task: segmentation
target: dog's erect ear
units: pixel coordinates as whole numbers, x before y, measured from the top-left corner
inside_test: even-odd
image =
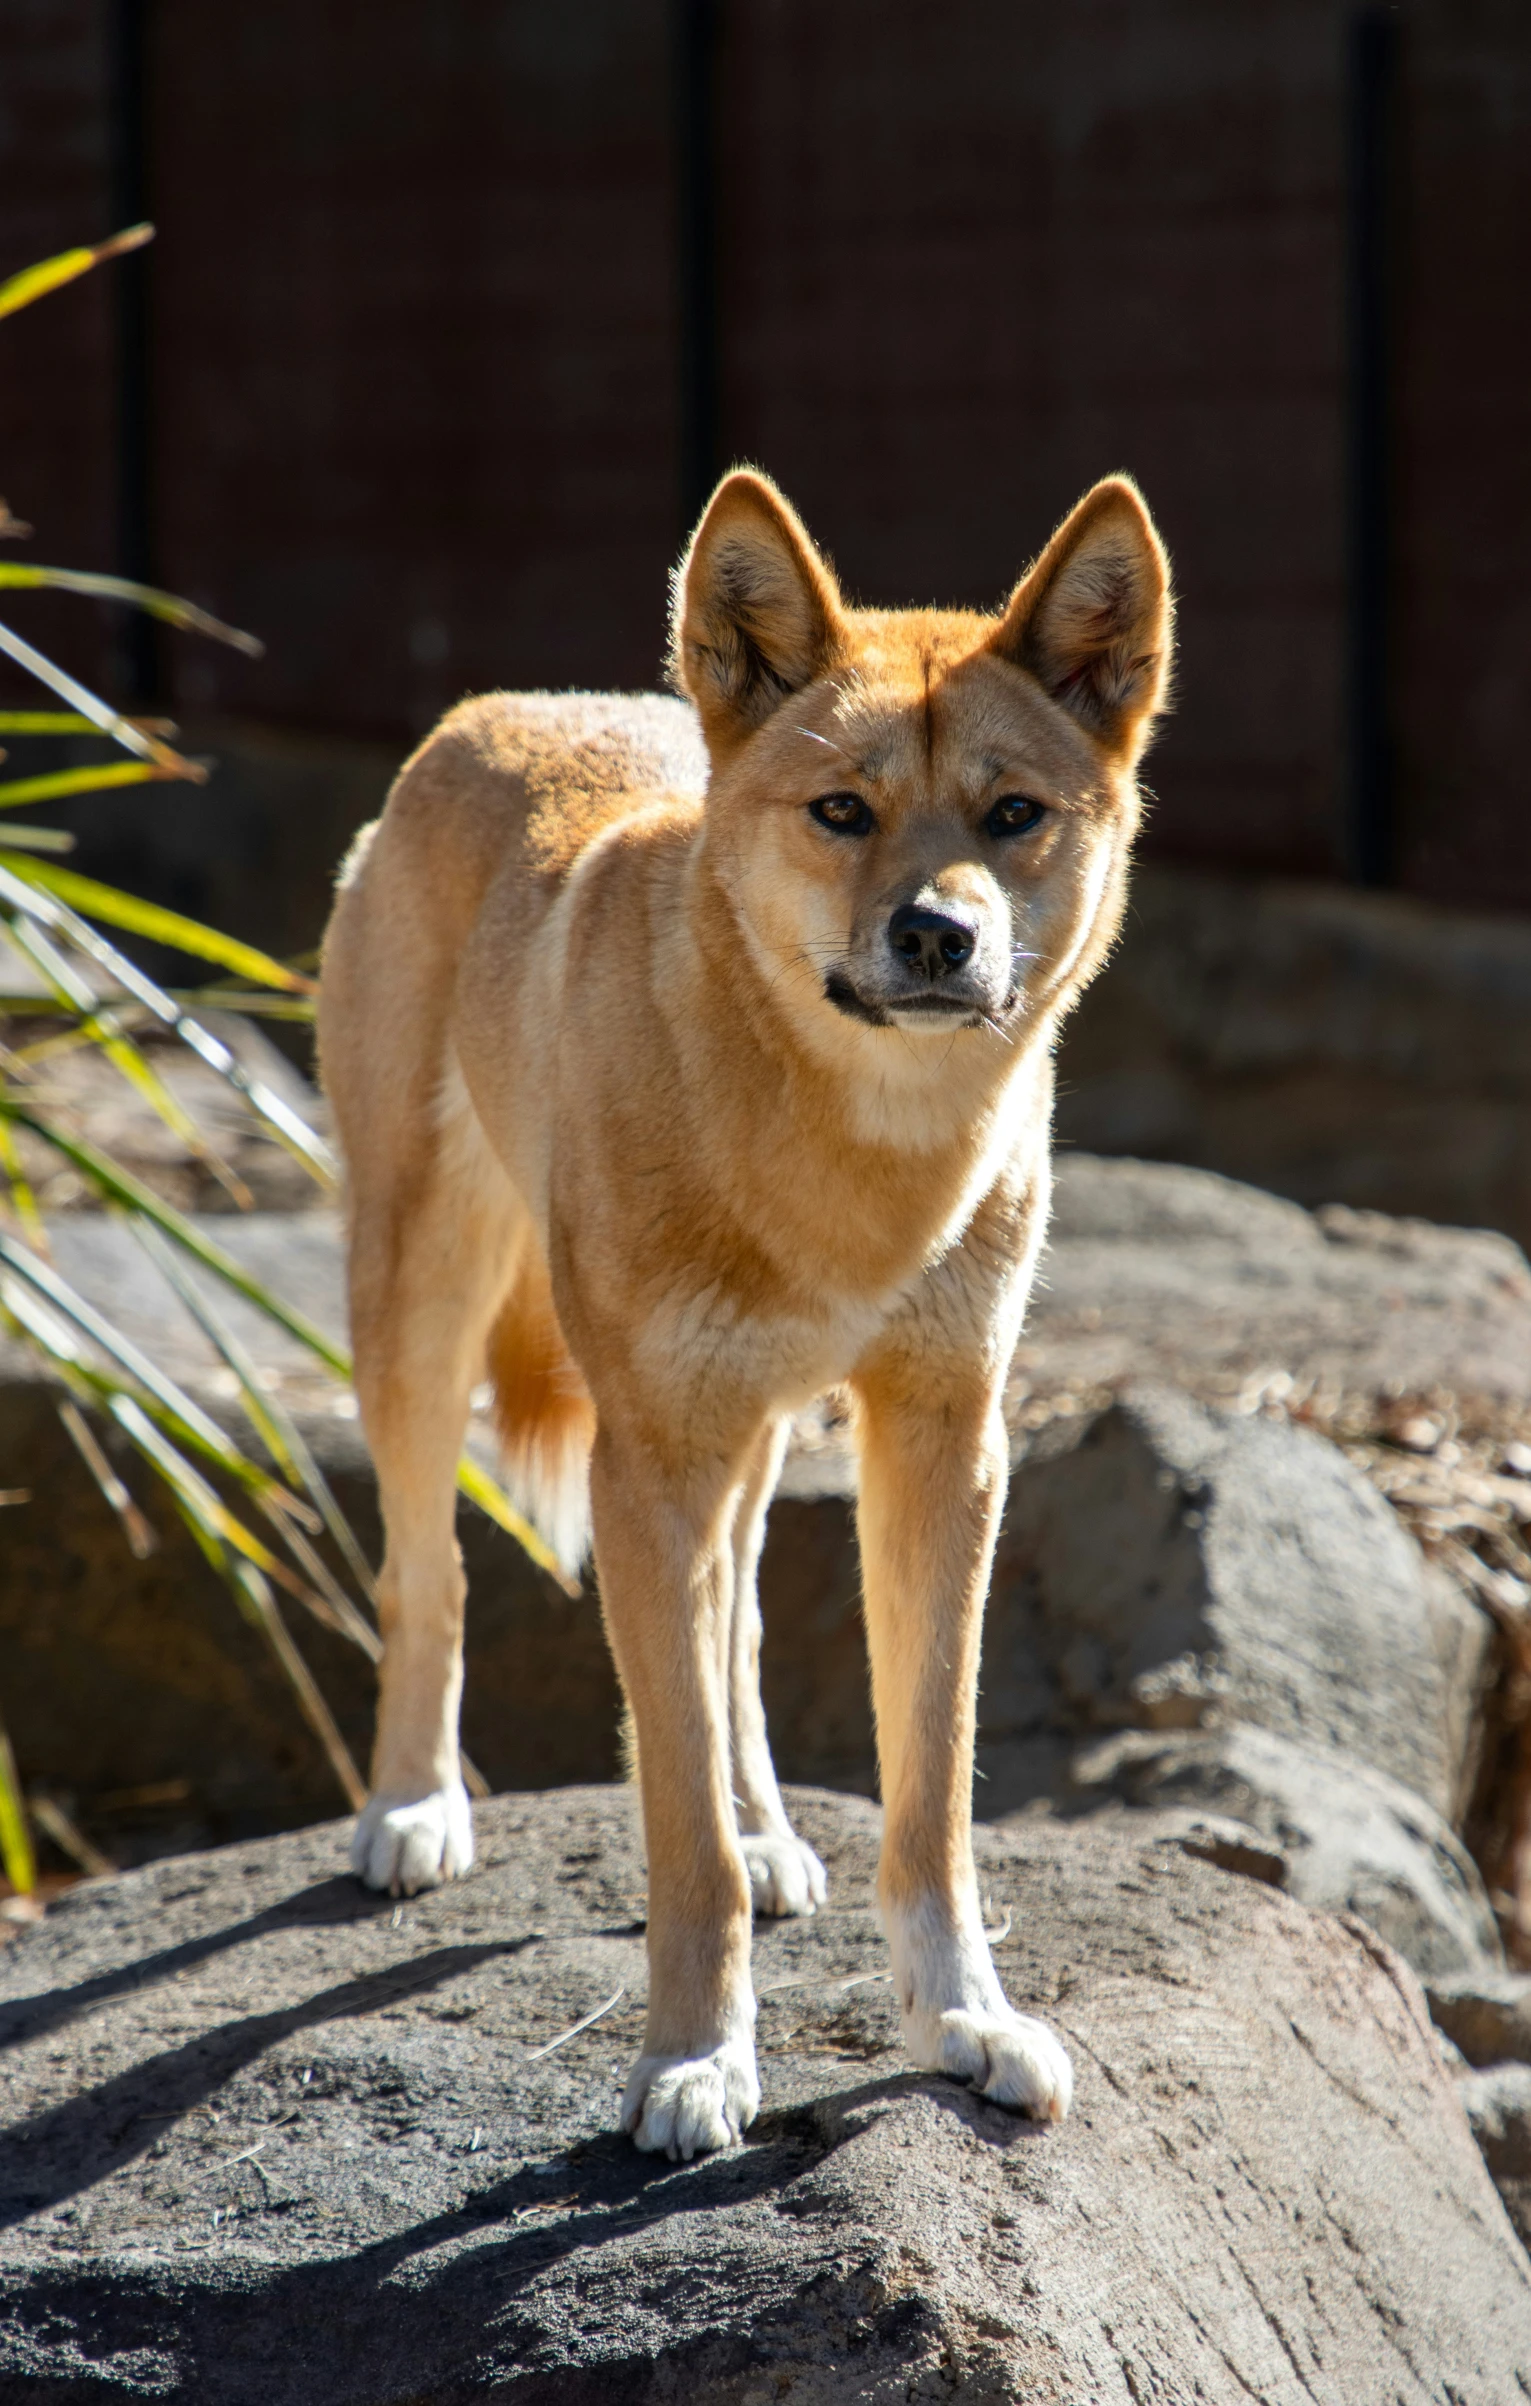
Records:
[[[1167,557],[1140,493],[1128,477],[1111,477],[1097,484],[1070,513],[1014,592],[988,648],[1034,675],[1046,691],[1111,751],[1135,755],[1145,742],[1154,716],[1165,703],[1172,652],[1173,614]]]
[[[844,634],[840,597],[833,578],[792,509],[768,479],[752,471],[734,471],[721,482],[702,517],[674,583],[670,666],[673,682],[696,704],[709,745],[728,749],[763,723],[785,697],[809,683],[841,651]]]

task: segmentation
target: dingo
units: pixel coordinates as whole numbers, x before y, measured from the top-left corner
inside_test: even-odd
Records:
[[[852,609],[792,510],[765,477],[739,471],[719,485],[675,582],[672,675],[688,700],[494,695],[461,704],[416,753],[347,863],[326,942],[320,1015],[323,1070],[349,1169],[350,1301],[358,1391],[386,1517],[380,1702],[371,1799],[358,1823],[353,1860],[374,1887],[409,1892],[469,1869],[473,1838],[457,1753],[464,1587],[454,1536],[454,1471],[476,1380],[491,1375],[511,1488],[571,1565],[592,1539],[606,1625],[635,1724],[650,1887],[648,2027],[621,2112],[639,2147],[685,2157],[735,2141],[757,2110],[750,1912],[809,1913],[825,1896],[823,1867],[791,1829],[772,1769],[758,1689],[757,1560],[790,1415],[832,1384],[850,1389],[860,1465],[859,1528],[885,1821],[879,1894],[912,2059],[1043,2119],[1068,2111],[1072,2070],[1057,2038],[1006,2002],[985,1944],[970,1847],[971,1769],[981,1618],[1009,1460],[999,1404],[1048,1210],[1051,1053],[1058,1025],[1115,936],[1138,806],[1136,767],[1167,686],[1172,618],[1165,555],[1135,486],[1104,480],[1070,514],[999,614]]]

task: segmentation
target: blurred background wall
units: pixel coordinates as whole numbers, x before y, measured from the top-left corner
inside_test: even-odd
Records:
[[[115,697],[165,705],[224,766],[209,794],[80,804],[91,864],[296,949],[318,934],[327,871],[404,748],[462,691],[496,685],[652,685],[660,671],[666,572],[714,472],[742,456],[781,480],[860,597],[993,604],[1082,487],[1115,466],[1140,478],[1175,557],[1183,644],[1177,708],[1154,755],[1139,912],[1065,1059],[1064,1131],[1091,1143],[1205,1160],[1298,1192],[1531,1229],[1531,591],[1531,14],[1520,0],[1237,0],[581,0],[276,0],[234,11],[183,0],[10,0],[0,16],[0,268],[152,215],[156,245],[8,326],[0,391],[0,488],[37,530],[33,556],[153,576],[264,636],[261,663],[31,601],[25,623]]]

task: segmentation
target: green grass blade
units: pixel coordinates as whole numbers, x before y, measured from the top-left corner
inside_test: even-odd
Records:
[[[104,1196],[143,1216],[313,1353],[346,1386],[351,1382],[351,1358],[310,1320],[243,1270],[236,1260],[134,1176],[83,1139],[71,1137],[32,1105],[0,1092],[0,1115],[31,1130],[63,1155]]]
[[[171,999],[180,1005],[311,1025],[316,1020],[316,1004],[313,996],[300,996],[209,985],[201,988],[165,989]],[[4,1009],[4,998],[0,996],[0,1010]]]
[[[29,803],[44,802],[83,793],[152,782],[172,782],[164,768],[150,761],[110,762],[0,782],[0,809],[10,809]],[[13,841],[12,831],[7,829],[2,840]]]
[[[14,857],[8,864],[0,858],[0,903],[7,903],[64,936],[72,947],[94,960],[243,1096],[271,1133],[327,1188],[338,1184],[338,1167],[329,1149],[280,1095],[244,1069],[227,1045],[174,1003],[167,993],[56,896],[41,889],[44,881],[69,876],[68,872],[36,870],[35,865]]]
[[[208,772],[201,766],[185,758],[120,714],[29,643],[8,625],[0,622],[0,650],[87,719],[95,730],[107,735],[140,760],[153,761],[172,776],[204,784]]]
[[[206,1441],[206,1423],[194,1425],[155,1398],[104,1371],[85,1353],[69,1325],[12,1272],[0,1266],[0,1315],[7,1314],[40,1356],[47,1371],[62,1383],[76,1402],[119,1418],[118,1404],[125,1400],[155,1424],[172,1445],[200,1454],[233,1478],[263,1510],[272,1502],[290,1516],[308,1509],[219,1431],[217,1446]]]
[[[204,1137],[199,1127],[134,1042],[109,1013],[101,1012],[82,1024],[85,1031],[123,1077],[187,1149],[218,1181],[242,1209],[251,1208],[253,1201],[250,1191]]]
[[[264,1384],[253,1360],[185,1271],[173,1247],[152,1223],[136,1213],[126,1220],[136,1240],[239,1382],[244,1409],[283,1476],[295,1485],[300,1481],[297,1465]]]
[[[183,631],[196,632],[225,643],[253,658],[263,658],[265,647],[258,637],[225,623],[198,606],[168,592],[108,574],[54,568],[26,563],[0,561],[0,588],[57,590],[124,603]]]
[[[376,1602],[374,1578],[366,1557],[294,1420],[274,1394],[244,1346],[187,1273],[178,1254],[159,1230],[138,1214],[129,1221],[137,1239],[239,1381],[247,1413],[290,1485],[304,1487],[370,1601]],[[359,1618],[341,1590],[329,1599],[345,1617]],[[313,1579],[318,1558],[304,1565]]]
[[[196,1434],[200,1445],[227,1468],[238,1469],[240,1457],[229,1439],[160,1369],[49,1266],[11,1235],[0,1229],[0,1262],[67,1322],[90,1340],[168,1411]]]
[[[0,1118],[0,1172],[7,1181],[11,1201],[25,1238],[46,1257],[48,1250],[47,1237],[32,1188],[26,1175],[9,1121]]]
[[[70,831],[10,822],[5,826],[4,839],[7,846],[35,853],[67,854],[76,848],[78,838]]]
[[[92,733],[97,731],[92,721],[78,713],[13,710],[0,710],[0,735],[57,736]]]
[[[367,1789],[319,1688],[285,1624],[270,1591],[250,1565],[236,1562],[232,1567],[234,1580],[249,1595],[265,1637],[294,1691],[300,1707],[323,1748],[351,1811],[360,1812],[366,1803]]]
[[[59,1418],[101,1494],[122,1525],[124,1536],[135,1559],[144,1560],[158,1548],[158,1537],[100,1447],[78,1403],[69,1394],[55,1397]]]
[[[580,1587],[565,1575],[553,1554],[526,1520],[516,1511],[497,1483],[466,1452],[460,1457],[457,1473],[457,1488],[519,1543],[537,1566],[547,1572],[570,1598],[580,1595]]]
[[[0,1116],[28,1128],[61,1153],[101,1193],[144,1217],[308,1349],[346,1386],[352,1384],[351,1357],[302,1314],[243,1270],[231,1256],[137,1179],[84,1140],[68,1136],[32,1106],[0,1092]],[[581,1593],[578,1583],[568,1579],[547,1546],[486,1471],[465,1453],[458,1464],[458,1490],[501,1527],[571,1598]]]
[[[188,1150],[213,1174],[241,1207],[248,1208],[253,1198],[209,1143],[189,1113],[161,1078],[115,1014],[102,1006],[93,989],[35,925],[17,913],[6,918],[13,942],[33,963],[65,1006],[82,1014],[78,1033],[101,1050],[120,1074]]]
[[[165,1477],[194,1496],[208,1526],[263,1572],[307,1600],[301,1583],[245,1525],[130,1394],[120,1390],[111,1400],[112,1415]]]
[[[314,980],[283,965],[263,951],[167,908],[141,900],[72,870],[29,862],[8,864],[20,878],[71,909],[233,971],[251,981],[296,996],[311,996],[317,988]],[[6,843],[9,830],[0,829],[0,848]],[[8,789],[0,784],[0,801]]]
[[[322,1624],[358,1647],[374,1665],[380,1662],[383,1650],[381,1639],[369,1625],[311,1543],[274,1502],[267,1500],[261,1507],[310,1583],[310,1592],[303,1597],[308,1609]],[[316,1609],[321,1598],[326,1609]]]
[[[29,1895],[36,1887],[36,1866],[23,1798],[10,1739],[4,1725],[0,1721],[0,1863],[13,1889],[20,1894]]]
[[[293,1690],[300,1708],[320,1742],[352,1811],[362,1809],[366,1788],[324,1699],[282,1618],[260,1567],[226,1544],[216,1519],[204,1509],[203,1484],[182,1464],[189,1477],[178,1477],[170,1464],[161,1468],[175,1508],[210,1564],[229,1585],[243,1617],[263,1635]]]
[[[20,271],[0,284],[0,318],[7,317],[83,275],[102,262],[137,249],[154,238],[153,224],[142,223],[121,231],[98,245],[78,246]]]

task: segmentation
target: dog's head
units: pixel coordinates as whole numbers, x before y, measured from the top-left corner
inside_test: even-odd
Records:
[[[1166,556],[1136,486],[1120,476],[1098,483],[1067,518],[996,617],[961,611],[852,609],[784,497],[760,474],[734,472],[712,497],[676,579],[672,674],[698,708],[712,763],[705,838],[739,926],[776,998],[818,1051],[847,1045],[848,1023],[907,1054],[898,1037],[1019,1035],[1077,992],[1106,952],[1120,913],[1126,857],[1138,811],[1136,768],[1168,686],[1172,617]]]

